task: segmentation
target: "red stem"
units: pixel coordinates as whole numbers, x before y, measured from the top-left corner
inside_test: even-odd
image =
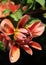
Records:
[[[41,14],[46,13],[46,10],[42,10],[40,9],[38,10],[27,13],[30,15]]]

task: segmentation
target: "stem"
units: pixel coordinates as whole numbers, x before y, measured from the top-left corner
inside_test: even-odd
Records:
[[[29,12],[27,13],[30,15],[41,14],[45,13],[46,11],[46,10],[42,10],[40,9],[35,11]]]

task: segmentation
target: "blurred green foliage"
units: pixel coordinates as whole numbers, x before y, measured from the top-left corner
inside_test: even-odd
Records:
[[[0,40],[0,49],[4,51],[5,49],[5,48],[2,42]]]

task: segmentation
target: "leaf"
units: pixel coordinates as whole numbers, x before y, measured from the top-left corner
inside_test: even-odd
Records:
[[[3,12],[3,14],[11,13],[10,12],[10,10],[9,9],[5,9]]]
[[[18,22],[18,26],[19,28],[24,27],[24,26],[28,21],[30,18],[30,16],[25,14],[25,15],[21,17],[20,21]]]
[[[14,19],[16,21],[18,21],[17,15],[13,13],[13,14],[10,15],[10,17]]]
[[[42,20],[35,20],[33,21],[25,27],[29,30],[30,30],[31,34],[32,32],[33,37],[37,37],[42,35],[45,29],[45,25],[40,21]]]
[[[46,13],[45,14],[44,12],[43,17],[46,18]]]
[[[19,9],[16,14],[17,14],[18,19],[20,19],[22,17],[22,13],[21,9]]]
[[[9,59],[11,63],[13,63],[17,61],[19,59],[20,55],[20,49],[18,47],[14,46],[12,46],[9,53]]]
[[[5,48],[2,42],[0,40],[0,48],[1,50],[5,50]]]
[[[14,5],[16,4],[9,3],[8,8],[9,6],[10,11],[13,13],[17,11],[20,7],[20,4]],[[13,3],[14,3],[14,2],[13,1]]]
[[[10,20],[8,19],[3,19],[1,23],[1,27],[2,31],[0,32],[6,33],[4,34],[10,35],[14,33],[14,27]]]
[[[33,2],[33,0],[27,0],[28,5],[29,4]]]
[[[7,2],[7,0],[3,0],[0,2],[5,3]]]
[[[18,10],[14,13],[9,16],[11,17],[16,21],[18,21],[22,16],[22,10],[20,9]]]
[[[33,52],[31,48],[27,45],[23,45],[21,46],[25,51],[26,52],[31,55],[33,54]]]
[[[42,49],[41,45],[36,42],[32,41],[29,43],[30,46],[36,49],[41,50],[42,50]]]
[[[45,7],[45,0],[36,0],[36,2],[37,2],[43,7]]]

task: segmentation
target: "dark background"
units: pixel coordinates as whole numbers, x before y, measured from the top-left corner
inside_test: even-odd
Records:
[[[33,52],[33,55],[31,56],[26,53],[23,49],[20,49],[21,51],[20,59],[15,63],[11,64],[9,60],[9,55],[8,57],[9,54],[8,53],[10,52],[6,51],[4,52],[0,50],[0,65],[15,65],[13,64],[18,65],[46,65],[46,30],[45,30],[42,36],[38,37],[34,39],[33,40],[39,43],[39,45],[40,43],[43,49],[42,51],[38,51],[38,50],[32,48]],[[42,14],[37,14],[32,16],[40,19],[41,19],[43,23],[46,23],[46,19],[42,17]],[[14,1],[15,1],[16,0],[14,0]]]
[[[9,59],[8,52],[2,53],[4,52],[0,51],[0,65],[15,65],[13,64],[18,65],[29,65],[27,64],[32,65],[46,65],[46,50],[39,51],[37,50],[33,50],[34,52],[35,53],[31,56],[26,53],[22,50],[21,51],[21,55],[19,60],[15,63],[11,64],[9,61]]]

